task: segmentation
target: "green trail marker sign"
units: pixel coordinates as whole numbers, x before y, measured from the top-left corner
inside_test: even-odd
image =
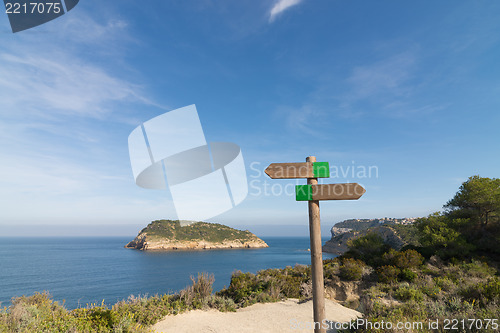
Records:
[[[320,324],[315,324],[314,333],[327,333],[322,323],[325,323],[325,310],[323,269],[319,203],[320,200],[357,200],[365,193],[365,189],[357,183],[335,184],[318,184],[317,178],[326,178],[330,177],[329,166],[328,162],[317,162],[314,156],[307,157],[306,163],[272,163],[266,168],[265,172],[271,179],[292,179],[303,178],[307,179],[307,185],[296,185],[296,201],[308,201],[311,253],[311,262],[313,297],[313,302],[314,322]]]

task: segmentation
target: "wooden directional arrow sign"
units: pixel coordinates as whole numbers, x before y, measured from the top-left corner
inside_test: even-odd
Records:
[[[365,189],[357,183],[347,183],[343,184],[299,185],[296,186],[296,200],[299,201],[322,200],[357,200],[365,193]]]
[[[301,163],[272,163],[266,168],[265,172],[270,178],[275,179],[283,179],[306,178],[326,178],[330,177],[330,171],[328,162],[305,162]]]

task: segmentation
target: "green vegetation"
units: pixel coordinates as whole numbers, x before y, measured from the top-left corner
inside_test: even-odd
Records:
[[[370,233],[365,236],[353,239],[348,242],[349,249],[344,256],[349,257],[361,260],[365,262],[370,265],[377,265],[380,261],[383,254],[391,249],[390,245],[385,244],[381,237],[373,233]]]
[[[192,285],[183,290],[179,294],[148,297],[137,297],[131,296],[128,300],[119,302],[110,308],[104,304],[91,304],[84,308],[79,308],[69,311],[57,302],[53,301],[47,293],[37,293],[29,297],[25,296],[14,298],[11,307],[0,310],[0,332],[24,332],[28,333],[37,332],[125,332],[133,333],[150,332],[149,327],[168,314],[174,315],[188,310],[213,308],[222,311],[233,311],[237,308],[232,300],[224,297],[212,294],[213,275],[199,274],[197,279],[192,277]]]
[[[383,283],[390,283],[397,282],[398,280],[398,275],[400,274],[400,270],[398,268],[391,265],[383,265],[385,266],[378,267],[376,272],[377,274],[378,280]]]
[[[490,225],[490,223],[498,223],[500,216],[500,179],[483,178],[476,175],[471,177],[465,182],[461,186],[459,190],[453,198],[444,206],[448,211],[448,215],[454,217],[460,217],[470,219],[473,223],[483,227]]]
[[[217,295],[231,299],[240,307],[244,307],[259,302],[273,302],[288,298],[306,298],[311,291],[311,287],[307,285],[311,277],[311,271],[309,266],[298,265],[294,267],[287,267],[283,269],[268,269],[260,271],[256,274],[249,273],[235,272],[232,276],[229,287],[218,292]]]
[[[351,281],[357,281],[361,280],[363,273],[363,269],[365,265],[363,261],[350,258],[346,258],[341,261],[339,268],[339,277],[346,280]]]
[[[421,235],[422,254],[429,256],[436,254],[445,259],[454,258],[485,257],[496,262],[500,261],[500,249],[498,245],[500,241],[500,179],[482,178],[478,176],[473,176],[463,183],[453,198],[446,203],[444,213],[436,213],[426,218],[418,219],[417,227]]]
[[[324,262],[325,286],[327,290],[344,290],[340,294],[347,294],[349,290],[358,289],[357,294],[348,296],[343,303],[362,312],[370,322],[421,322],[426,324],[431,320],[440,320],[440,332],[444,332],[444,319],[483,319],[498,319],[500,315],[500,294],[499,261],[495,251],[485,251],[484,241],[498,239],[498,211],[489,211],[488,223],[481,222],[481,218],[486,218],[481,209],[463,214],[457,207],[444,213],[438,213],[418,220],[415,226],[390,226],[406,234],[402,237],[410,240],[409,245],[399,251],[392,249],[376,234],[368,234],[349,242],[349,250],[343,256]],[[309,272],[304,272],[304,267],[289,268],[282,270],[266,270],[255,274],[237,272],[233,276],[230,287],[219,294],[234,300],[240,307],[257,302],[274,301],[284,297],[295,297],[306,299],[311,296],[311,290]],[[356,332],[384,332],[384,330],[374,330],[358,328]],[[490,325],[480,331],[495,332],[496,328]],[[497,191],[497,187],[487,186],[480,191]],[[284,280],[290,285],[285,293],[281,290]],[[414,332],[431,332],[425,327]],[[491,184],[489,180],[477,182],[481,184]],[[492,195],[482,193],[486,198]]]
[[[186,241],[203,240],[210,242],[222,242],[226,240],[235,240],[237,239],[245,241],[254,240],[256,237],[251,232],[234,229],[227,226],[215,223],[200,222],[196,222],[186,226],[181,226],[179,220],[158,220],[152,222],[140,232],[142,233],[147,233],[151,239],[160,238],[166,238],[170,240]]]
[[[377,274],[380,282],[367,288],[361,293],[360,308],[364,313],[367,319],[372,322],[389,321],[393,323],[402,322],[419,322],[426,323],[430,320],[437,320],[441,322],[439,331],[444,333],[443,322],[445,318],[454,318],[458,320],[473,318],[477,319],[500,318],[500,295],[499,288],[498,271],[485,263],[478,261],[446,263],[434,257],[426,263],[413,271],[415,275],[411,283],[401,281],[401,274],[396,274],[397,268],[393,266],[382,266],[377,269]],[[358,329],[357,332],[375,332],[375,330],[365,329]],[[486,332],[494,332],[498,330],[491,328],[480,330]],[[422,329],[417,332],[430,332],[430,330]],[[382,330],[382,332],[390,332],[391,330]]]
[[[499,247],[500,235],[499,217],[500,213],[500,180],[473,176],[462,185],[456,195],[445,205],[446,211],[419,219],[408,235],[416,240],[401,251],[390,250],[386,251],[374,235],[352,241],[350,250],[344,255],[362,259],[373,267],[377,283],[371,283],[374,279],[369,276],[362,279],[367,283],[360,296],[359,308],[370,322],[419,322],[426,323],[430,320],[440,320],[440,332],[445,332],[443,324],[444,319],[483,319],[498,319],[500,315]],[[358,329],[357,332],[391,332],[391,330]],[[499,330],[491,325],[487,328],[483,327],[482,332],[495,332]],[[480,331],[474,328],[459,331],[471,332]],[[431,332],[424,327],[417,332]]]
[[[395,224],[394,224],[390,226],[390,227],[395,230],[399,237],[407,244],[408,244],[407,247],[416,247],[420,246],[419,233],[417,227],[413,224],[405,225]]]
[[[444,259],[463,257],[464,258],[469,256],[476,246],[466,240],[466,236],[458,230],[468,223],[468,220],[460,219],[451,219],[447,216],[440,213],[435,213],[426,218],[418,219],[417,227],[421,236],[420,241],[422,246],[421,251],[427,258],[434,254]]]

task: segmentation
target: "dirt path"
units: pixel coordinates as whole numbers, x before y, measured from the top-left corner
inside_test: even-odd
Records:
[[[287,332],[304,333],[313,332],[313,312],[312,301],[299,304],[297,299],[289,299],[285,301],[275,303],[257,304],[241,309],[236,312],[221,312],[214,310],[205,311],[196,310],[174,316],[168,316],[153,327],[156,332],[169,333],[251,333],[283,333]],[[326,318],[331,321],[338,322],[347,322],[363,314],[326,299]],[[335,332],[335,330],[328,330],[328,332]]]

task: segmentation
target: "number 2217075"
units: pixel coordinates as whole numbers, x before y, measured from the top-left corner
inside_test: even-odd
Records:
[[[48,14],[50,13],[57,14],[61,13],[62,9],[60,2],[38,2],[22,3],[14,2],[12,3],[8,2],[4,5],[6,5],[6,14]]]

